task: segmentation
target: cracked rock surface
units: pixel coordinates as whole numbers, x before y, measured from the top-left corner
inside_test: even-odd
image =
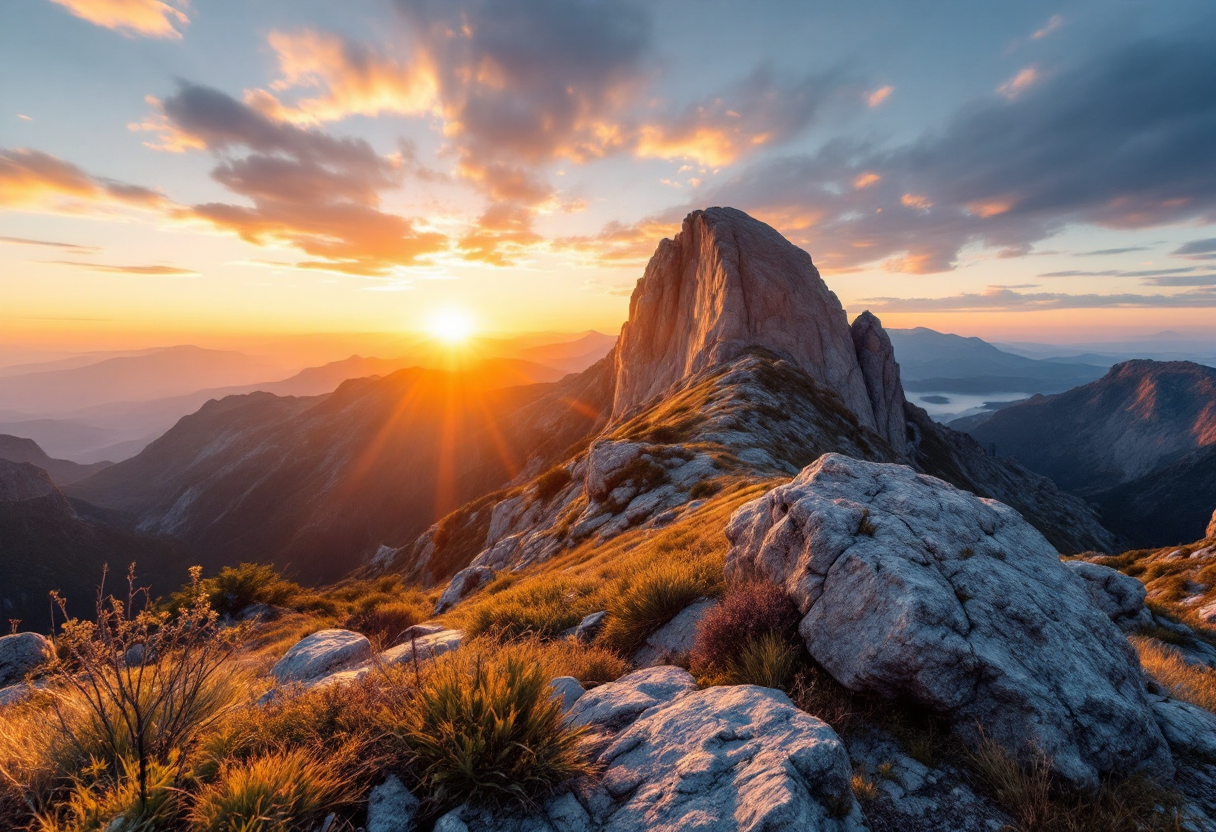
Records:
[[[1061,563],[1053,547],[1015,511],[1002,503],[980,498],[904,466],[866,462],[828,453],[790,482],[739,508],[728,525],[727,579],[764,579],[782,584],[804,614],[799,630],[812,656],[839,681],[852,690],[918,703],[946,717],[965,740],[979,741],[982,731],[1014,753],[1026,754],[1033,745],[1052,759],[1056,773],[1078,785],[1094,785],[1102,773],[1146,768],[1172,775],[1173,763],[1147,697],[1136,654],[1109,616],[1093,602],[1087,582]]]

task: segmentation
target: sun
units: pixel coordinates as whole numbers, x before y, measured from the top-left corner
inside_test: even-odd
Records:
[[[446,309],[437,312],[431,317],[430,328],[431,332],[438,338],[450,344],[456,344],[464,342],[473,334],[474,324],[472,317],[467,311],[460,309]]]

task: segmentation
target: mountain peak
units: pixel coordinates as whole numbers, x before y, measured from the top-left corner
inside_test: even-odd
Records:
[[[750,348],[763,347],[790,361],[838,395],[865,427],[878,428],[845,313],[836,295],[827,288],[809,256],[768,225],[736,209],[717,207],[691,212],[674,238],[661,241],[631,297],[629,320],[622,329],[616,360],[616,387],[612,418],[614,422],[706,368],[731,360]]]

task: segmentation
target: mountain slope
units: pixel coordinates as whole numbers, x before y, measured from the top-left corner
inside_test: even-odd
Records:
[[[117,590],[130,562],[136,562],[140,585],[150,586],[155,594],[164,594],[177,588],[188,579],[187,562],[181,546],[165,539],[134,534],[79,514],[52,482],[46,472],[31,464],[0,460],[0,540],[4,557],[0,557],[0,616],[22,620],[22,629],[50,630],[50,590],[59,590],[69,601],[69,612],[80,616],[88,613],[106,564],[110,567],[109,587]]]
[[[604,366],[559,384],[496,388],[488,376],[413,368],[377,378],[348,381],[327,397],[297,398],[255,393],[209,402],[136,456],[69,488],[72,496],[138,516],[140,531],[170,534],[186,542],[208,567],[250,558],[286,566],[307,582],[335,580],[364,563],[383,544],[411,539],[454,506],[503,484],[530,465],[539,469],[547,455],[558,454],[591,430],[608,404]]]
[[[101,462],[90,465],[83,465],[67,460],[50,458],[37,443],[32,440],[0,433],[0,459],[18,463],[30,463],[46,471],[55,485],[62,486],[83,479],[109,466],[110,462]]]
[[[973,439],[932,422],[923,411],[905,403],[892,346],[876,317],[864,313],[850,327],[808,259],[790,254],[791,245],[770,228],[736,210],[711,209],[689,215],[679,236],[661,243],[631,301],[632,318],[624,328],[614,361],[615,385],[613,421],[582,448],[536,479],[518,478],[508,487],[467,504],[435,525],[409,547],[402,547],[388,565],[430,585],[469,565],[497,571],[539,563],[591,538],[605,539],[634,528],[663,526],[697,509],[703,497],[717,492],[785,478],[829,451],[882,462],[903,462],[980,494],[1001,499],[1018,509],[1062,550],[1113,549],[1119,542],[1098,522],[1090,506],[1015,463],[989,457]],[[810,342],[788,349],[798,333],[809,333]],[[688,324],[689,333],[674,330],[678,321]]]
[[[1180,456],[1216,442],[1216,369],[1188,362],[1160,362],[1136,360],[1116,365],[1100,380],[1055,396],[1038,396],[1001,410],[971,432],[984,446],[994,443],[1000,456],[1012,455],[1029,468],[1051,478],[1065,489],[1088,494],[1138,478]]]
[[[1091,494],[1089,499],[1098,506],[1107,526],[1143,546],[1170,546],[1200,538],[1213,517],[1213,508],[1216,504],[1216,445],[1208,445],[1125,483]]]

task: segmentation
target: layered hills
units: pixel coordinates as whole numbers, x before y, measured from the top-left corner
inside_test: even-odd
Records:
[[[1216,500],[1216,456],[1216,369],[1193,363],[1134,360],[1116,365],[1098,381],[1051,397],[1040,395],[1001,410],[969,432],[985,446],[995,445],[998,455],[1015,457],[1030,469],[1050,477],[1062,487],[1098,503],[1108,524],[1141,545],[1167,545],[1199,537]]]
[[[30,463],[47,472],[53,482],[61,486],[83,479],[107,467],[111,463],[103,462],[84,465],[68,460],[52,458],[33,440],[0,433],[0,459],[18,463]]]

